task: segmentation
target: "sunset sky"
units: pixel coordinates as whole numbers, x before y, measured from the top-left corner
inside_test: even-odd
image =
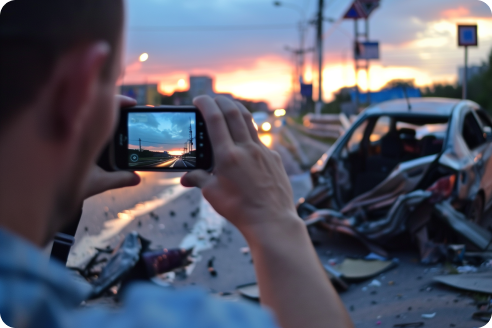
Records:
[[[129,0],[128,40],[127,45],[125,83],[159,82],[161,91],[172,94],[181,78],[188,81],[188,74],[205,74],[215,77],[216,92],[229,92],[238,97],[268,101],[273,108],[284,106],[291,91],[293,67],[293,59],[284,48],[298,46],[299,35],[297,25],[300,13],[289,8],[273,6],[273,1],[265,0]],[[381,60],[374,62],[370,72],[370,90],[378,90],[388,81],[396,78],[415,79],[417,85],[422,86],[444,81],[451,82],[457,80],[457,67],[463,63],[463,49],[457,47],[456,23],[477,23],[479,31],[479,48],[470,48],[470,64],[478,64],[484,60],[492,47],[492,14],[487,5],[478,0],[382,0],[382,5],[372,16],[370,24],[371,39],[381,41]],[[344,86],[352,86],[355,81],[352,57],[353,21],[345,21],[338,24],[325,23],[324,98],[330,99],[332,92]],[[350,5],[352,0],[332,0],[327,2],[324,16],[339,19]],[[289,0],[305,9],[307,18],[313,18],[316,8],[317,0]],[[317,79],[311,73],[312,55],[307,55],[305,80]],[[313,47],[315,30],[310,27],[306,40],[306,47]],[[140,64],[138,58],[144,51],[150,54],[149,61]],[[362,71],[358,80],[363,89],[368,88],[365,75]]]
[[[129,113],[129,149],[139,149],[139,139],[142,139],[142,150],[148,150],[158,152],[162,152],[166,151],[173,155],[181,155],[186,142],[189,138],[189,128],[191,123],[194,138],[196,130],[194,113]]]

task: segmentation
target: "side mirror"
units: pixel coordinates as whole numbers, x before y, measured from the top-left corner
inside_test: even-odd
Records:
[[[489,126],[485,126],[483,129],[484,134],[484,138],[488,141],[492,141],[492,128]]]

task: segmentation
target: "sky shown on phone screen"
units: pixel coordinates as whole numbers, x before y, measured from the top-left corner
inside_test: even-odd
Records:
[[[190,127],[191,127],[193,143],[195,143],[196,125],[196,115],[193,113],[130,113],[128,121],[129,145],[129,149],[139,149],[139,139],[141,140],[142,150],[148,150],[156,152],[162,152],[166,151],[172,155],[182,155],[184,146],[190,141]]]

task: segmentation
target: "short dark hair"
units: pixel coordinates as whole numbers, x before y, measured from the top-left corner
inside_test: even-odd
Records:
[[[98,41],[105,41],[110,45],[112,50],[117,48],[122,34],[124,15],[123,10],[123,0],[13,0],[4,6],[0,15],[0,126],[14,116],[20,107],[29,104],[37,95],[44,83],[49,79],[57,61],[64,53],[83,43]],[[111,57],[103,71],[103,75],[107,77],[114,61],[115,51],[111,51]]]

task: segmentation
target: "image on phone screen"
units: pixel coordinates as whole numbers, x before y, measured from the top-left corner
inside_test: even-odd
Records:
[[[141,112],[137,113],[129,113],[128,122],[128,163],[130,168],[154,168],[181,169],[194,168],[197,166],[196,133],[196,114],[191,112]]]

